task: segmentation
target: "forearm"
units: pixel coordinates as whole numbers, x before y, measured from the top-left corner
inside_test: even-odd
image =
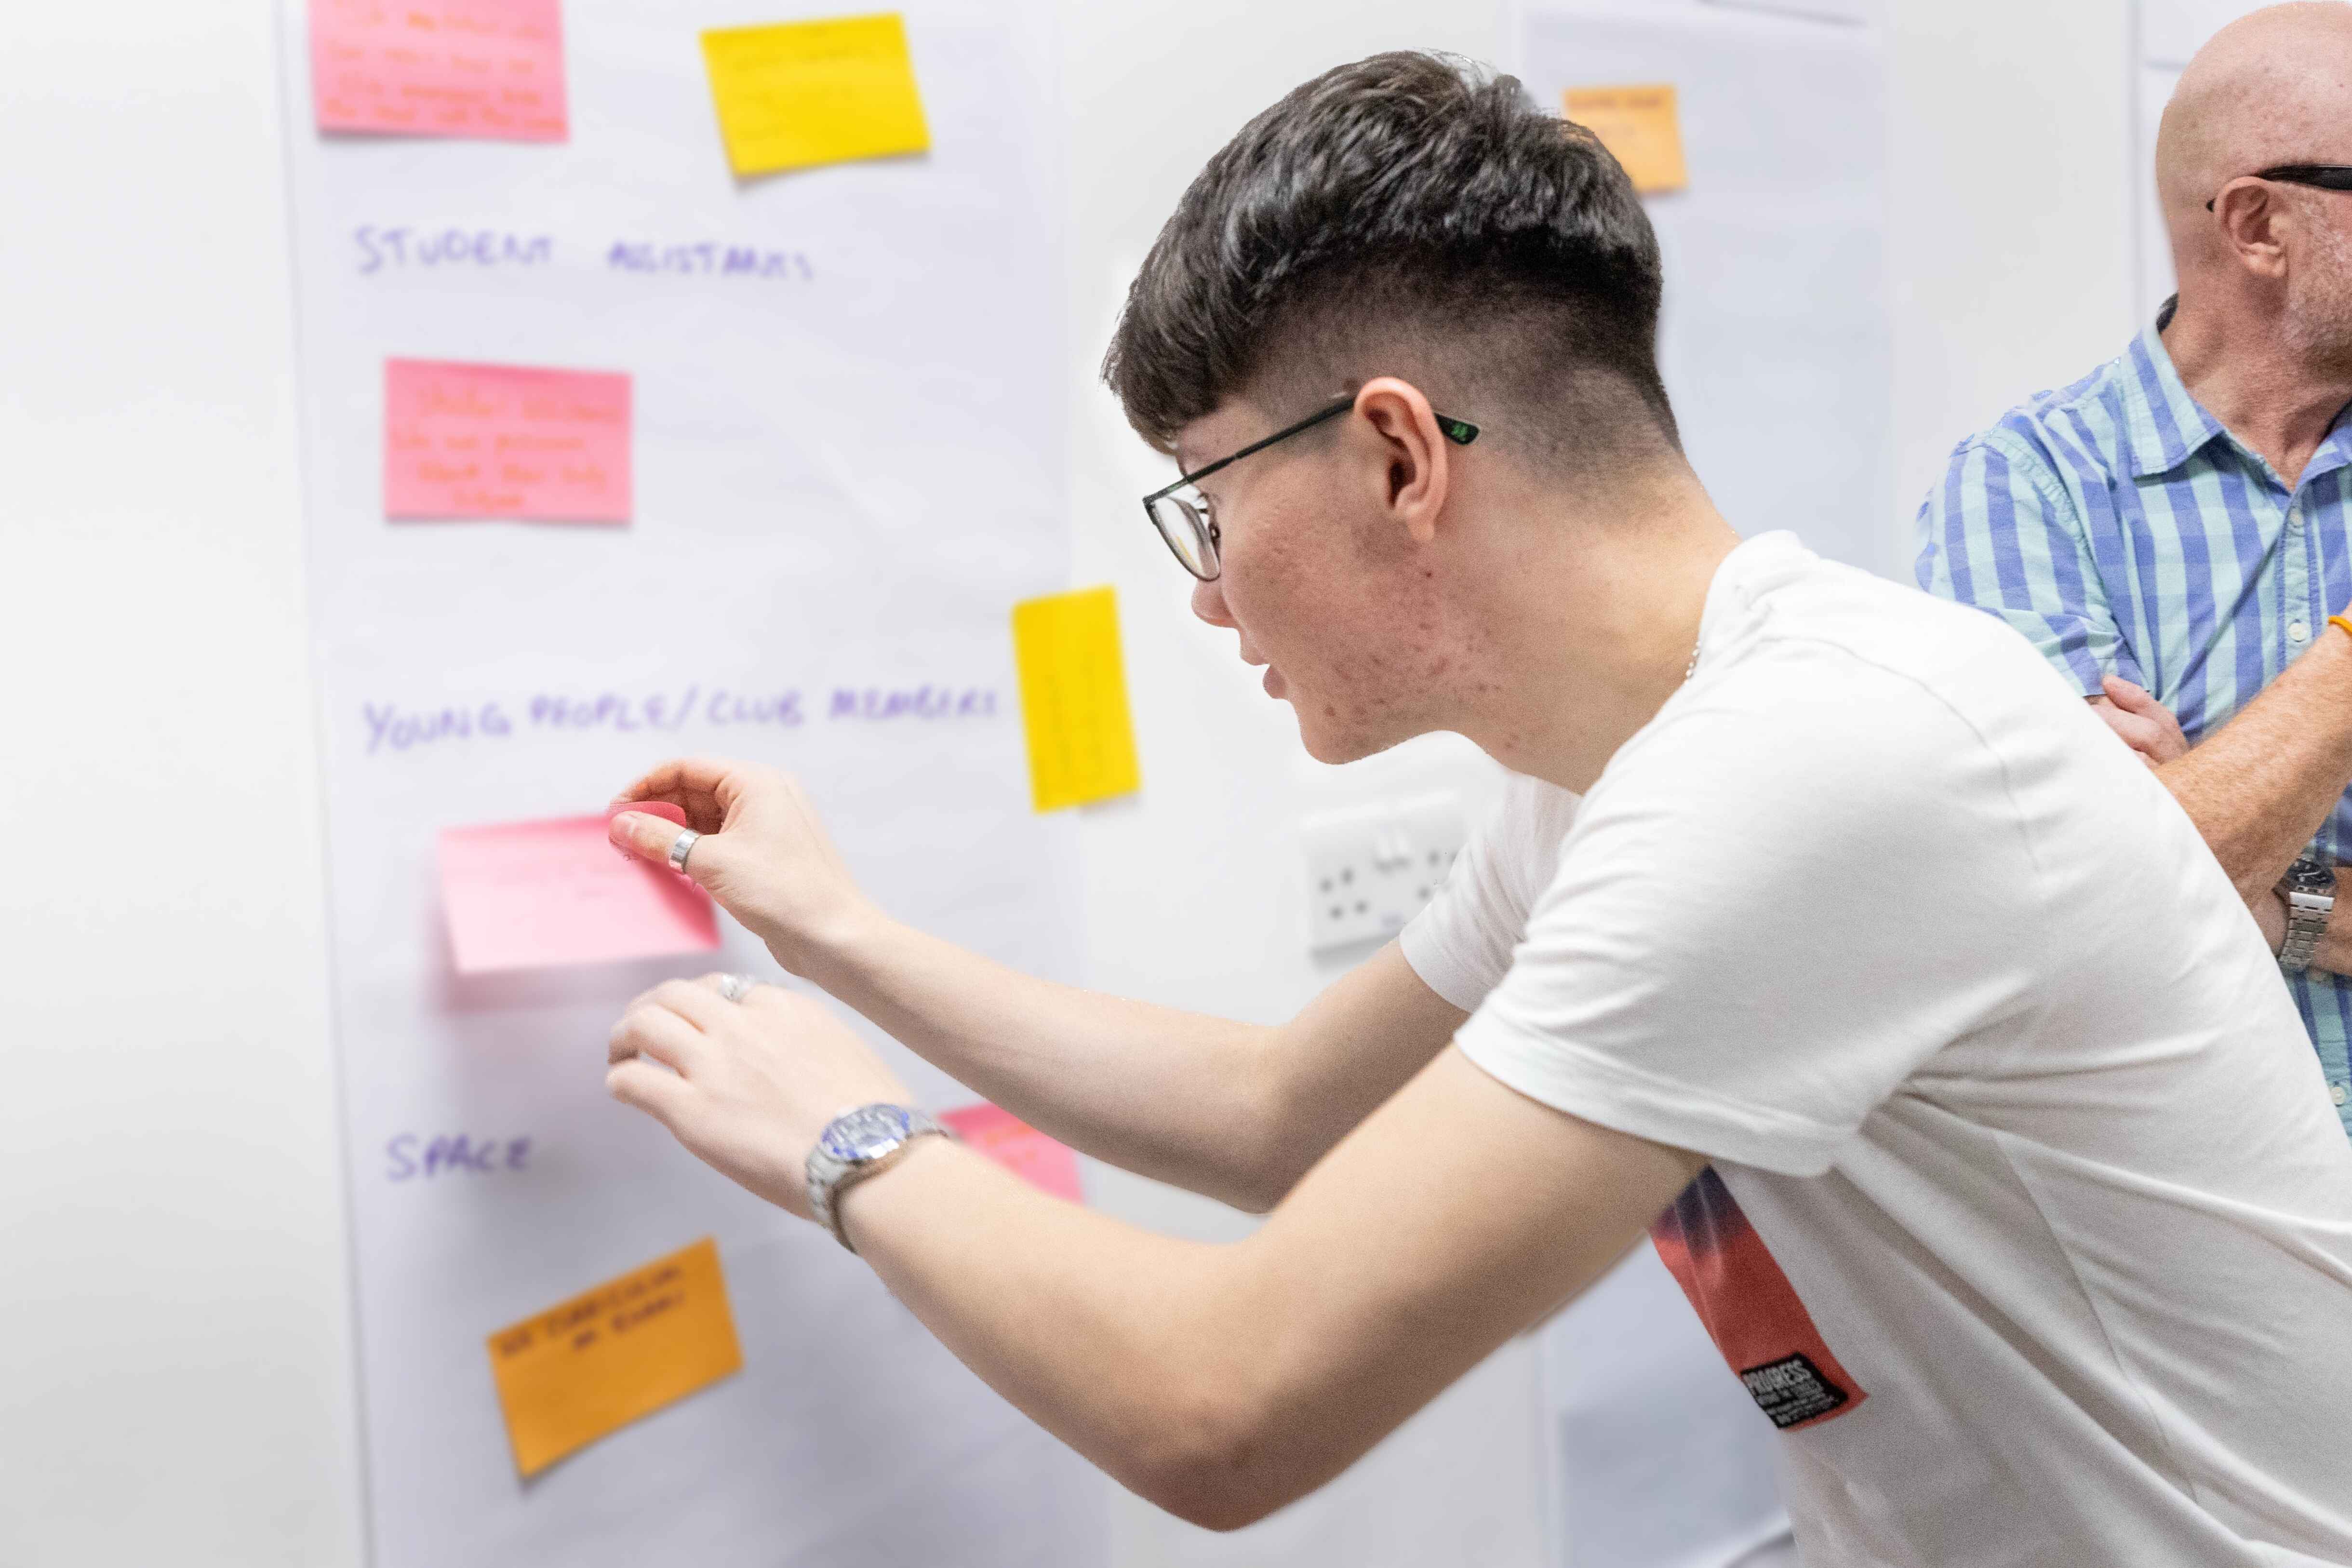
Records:
[[[903,1303],[982,1378],[1070,1446],[1141,1495],[1194,1522],[1224,1529],[1250,1522],[1328,1481],[1519,1329],[1606,1271],[1705,1161],[1591,1125],[1516,1095],[1454,1053],[1445,1053],[1323,1159],[1261,1229],[1232,1247],[1206,1247],[1148,1235],[1032,1190],[965,1150],[927,1138],[900,1164],[846,1193],[841,1211],[848,1237]]]
[[[1239,1362],[1255,1335],[1219,1328],[1230,1250],[1150,1235],[1076,1206],[1051,1201],[967,1151],[930,1139],[918,1141],[898,1167],[845,1194],[842,1215],[848,1236],[887,1285],[947,1347],[996,1391],[1097,1467],[1148,1500],[1202,1523],[1203,1478],[1244,1430],[1247,1371]]]
[[[1263,1207],[1270,1199],[1266,1149],[1277,1099],[1271,1029],[1091,993],[1027,975],[877,915],[807,966],[808,978],[920,1055],[1039,1130],[1109,1163],[1247,1207]]]
[[[2352,637],[2333,630],[2218,732],[2156,772],[2179,800],[2249,905],[2269,890],[2332,812],[2352,777]]]

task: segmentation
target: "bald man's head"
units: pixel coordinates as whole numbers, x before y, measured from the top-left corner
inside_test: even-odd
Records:
[[[2324,2],[2273,5],[2222,28],[2191,60],[2164,113],[2157,149],[2157,176],[2179,281],[2181,311],[2221,327],[2218,339],[2242,353],[2274,356],[2277,350],[2326,374],[2352,374],[2352,191],[2324,190],[2292,182],[2248,180],[2264,170],[2295,164],[2352,165],[2352,3]]]
[[[2352,163],[2352,5],[2340,0],[2272,5],[2221,28],[2189,62],[2164,113],[2157,143],[2157,182],[2177,254],[2210,237],[2219,246],[2204,205],[2230,179],[2289,163]]]

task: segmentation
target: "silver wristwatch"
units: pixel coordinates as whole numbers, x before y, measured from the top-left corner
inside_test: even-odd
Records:
[[[2287,917],[2286,931],[2277,955],[2282,969],[2292,974],[2306,970],[2328,925],[2336,889],[2336,873],[2333,865],[2307,857],[2297,858],[2274,889],[2285,904]]]
[[[950,1131],[920,1110],[886,1103],[873,1103],[841,1113],[828,1123],[807,1156],[805,1167],[808,1193],[814,1215],[845,1249],[856,1250],[840,1226],[838,1199],[850,1186],[893,1165],[914,1139],[929,1134],[952,1137]]]

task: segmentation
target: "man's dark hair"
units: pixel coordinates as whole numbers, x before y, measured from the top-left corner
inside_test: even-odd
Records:
[[[1623,170],[1589,131],[1537,110],[1516,80],[1455,57],[1395,51],[1335,68],[1300,86],[1253,120],[1193,180],[1134,280],[1103,369],[1133,426],[1163,452],[1185,425],[1241,395],[1285,420],[1382,373],[1414,378],[1442,412],[1482,424],[1496,442],[1543,464],[1575,468],[1658,455],[1679,447],[1676,428],[1654,357],[1663,276],[1655,236]]]

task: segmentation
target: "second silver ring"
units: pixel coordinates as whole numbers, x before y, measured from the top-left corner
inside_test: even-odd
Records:
[[[683,874],[687,869],[688,858],[701,835],[689,828],[681,830],[667,852],[667,860],[673,869]]]

